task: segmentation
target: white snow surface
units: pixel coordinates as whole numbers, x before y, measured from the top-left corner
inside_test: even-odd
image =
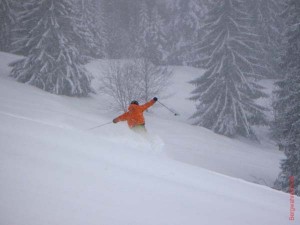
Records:
[[[202,224],[217,225],[277,225],[289,224],[290,208],[290,195],[253,182],[272,185],[279,171],[279,162],[283,155],[270,145],[260,145],[227,138],[216,134],[206,129],[189,125],[186,121],[195,106],[186,99],[193,87],[186,83],[202,71],[186,67],[174,67],[173,84],[168,91],[173,94],[165,103],[180,113],[181,117],[174,117],[157,104],[146,116],[147,126],[150,136],[150,141],[131,132],[125,123],[112,124],[93,130],[89,128],[112,120],[118,113],[104,111],[102,102],[108,101],[106,96],[98,95],[80,99],[53,95],[28,85],[19,83],[8,77],[10,69],[7,64],[19,57],[0,52],[0,215],[0,225],[7,225],[198,225]],[[94,84],[96,88],[101,71],[101,61],[96,61],[88,65],[88,69],[95,75]],[[300,212],[295,213],[295,222],[300,219]],[[295,196],[296,210],[300,202],[299,198]]]

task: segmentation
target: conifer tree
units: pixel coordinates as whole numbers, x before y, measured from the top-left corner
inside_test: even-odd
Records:
[[[148,31],[148,36],[147,40],[149,44],[147,51],[147,58],[151,60],[155,65],[161,64],[165,60],[166,56],[165,48],[167,40],[164,28],[164,22],[162,18],[159,13],[157,6],[155,6],[152,10],[150,20],[150,25]]]
[[[146,4],[145,0],[141,0],[138,11],[138,22],[136,32],[137,33],[135,41],[135,52],[134,54],[138,57],[146,57],[146,53],[149,48],[148,45],[148,41],[147,39],[149,31],[150,23],[150,15],[147,3]]]
[[[1,0],[0,3],[0,47],[0,51],[5,51],[7,52],[11,50],[12,34],[12,28],[15,22],[15,16],[13,8],[13,0]]]
[[[32,27],[28,35],[24,40],[26,40],[25,46],[28,48],[29,52],[28,56],[11,64],[12,68],[11,76],[15,78],[20,82],[30,84],[49,92],[57,94],[76,96],[84,96],[91,92],[90,82],[91,78],[87,71],[81,63],[80,58],[80,54],[74,42],[74,33],[73,21],[74,17],[73,2],[69,0],[33,0],[30,6],[30,10],[26,10],[22,15],[22,22],[25,27]]]
[[[28,22],[28,20],[27,13],[32,10],[34,9],[35,5],[34,0],[29,0],[25,2],[27,3],[22,3],[18,1],[14,1],[13,4],[14,11],[16,16],[15,17],[15,23],[13,28],[12,35],[11,52],[17,54],[27,56],[29,53],[30,47],[26,45],[29,39],[29,33],[33,28],[35,26],[35,22],[34,21]]]
[[[285,35],[286,51],[282,58],[282,66],[285,72],[285,77],[276,83],[276,89],[274,93],[276,98],[273,104],[275,115],[275,119],[273,125],[273,133],[279,147],[284,151],[286,158],[282,161],[281,166],[282,171],[275,183],[275,188],[288,192],[290,191],[290,180],[293,176],[294,182],[295,194],[300,196],[300,112],[300,34],[300,2],[297,0],[288,0],[287,3],[288,3],[284,13],[286,18],[286,25],[287,29]]]
[[[128,18],[127,1],[113,0],[107,0],[103,2],[104,8],[104,16],[106,23],[107,44],[106,48],[107,56],[110,58],[119,58],[128,57],[129,53],[129,48],[131,47],[130,42],[130,38],[128,26],[127,21]]]
[[[106,46],[108,41],[106,31],[106,25],[104,19],[103,10],[100,4],[97,4],[97,0],[79,0],[77,4],[78,5],[77,10],[77,16],[74,22],[75,31],[80,39],[79,41],[81,45],[80,49],[82,54],[93,57],[102,58],[106,56]]]
[[[204,34],[200,30],[205,16],[207,12],[209,4],[207,0],[176,0],[171,3],[167,4],[167,10],[169,11],[170,17],[166,25],[167,42],[168,54],[168,62],[178,64],[183,64],[188,61],[187,57],[194,57],[185,53],[190,51],[190,47],[196,40],[201,39],[201,34]]]
[[[255,82],[263,75],[260,72],[260,54],[257,43],[257,36],[252,32],[252,28],[249,24],[249,15],[244,7],[246,2],[243,0],[220,0],[215,1],[204,22],[203,30],[206,34],[201,42],[195,44],[193,53],[198,57],[190,63],[196,66],[205,68],[206,72],[200,77],[190,82],[196,86],[192,94],[191,99],[197,102],[197,110],[192,117],[197,125],[203,126],[217,133],[232,137],[238,135],[253,139],[257,138],[251,125],[266,125],[267,121],[264,112],[267,109],[256,104],[255,100],[261,97],[266,97],[262,90],[263,88]]]
[[[282,76],[279,64],[280,64],[280,56],[282,51],[283,29],[283,23],[282,19],[280,15],[282,10],[282,0],[250,0],[248,3],[252,15],[251,19],[253,24],[255,27],[255,32],[259,35],[259,39],[263,52],[263,56],[262,60],[266,66],[266,68],[264,76],[268,78],[278,78]]]
[[[165,48],[167,40],[166,35],[164,29],[164,22],[160,14],[156,5],[150,7],[145,0],[141,1],[139,10],[137,35],[136,39],[135,54],[138,57],[149,59],[152,63],[157,64],[162,64],[163,60],[164,60],[166,55]]]

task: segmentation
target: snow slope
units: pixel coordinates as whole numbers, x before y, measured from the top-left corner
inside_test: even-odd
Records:
[[[52,95],[30,86],[18,83],[7,77],[8,69],[4,60],[12,56],[0,52],[0,225],[84,225],[181,225],[186,224],[191,225],[208,224],[212,225],[259,224],[281,225],[289,223],[289,195],[266,187],[228,176],[229,175],[246,179],[248,173],[261,171],[263,177],[272,179],[280,156],[272,151],[216,135],[205,129],[188,125],[180,121],[168,119],[154,113],[147,115],[148,127],[153,136],[154,143],[150,143],[137,135],[129,132],[125,124],[113,125],[94,130],[87,130],[87,128],[109,121],[114,115],[101,111],[101,96],[79,99]],[[296,211],[295,221],[300,219],[299,215]],[[300,202],[296,197],[296,209]],[[213,171],[221,172],[228,175],[223,175]],[[261,157],[269,157],[262,160]]]
[[[267,129],[257,129],[263,135],[259,137],[262,141],[261,145],[232,139],[218,135],[209,130],[200,127],[190,126],[186,124],[191,123],[189,119],[195,110],[194,103],[188,99],[194,87],[188,83],[203,73],[201,70],[189,67],[172,67],[174,74],[172,84],[164,94],[171,97],[162,100],[166,105],[176,112],[180,113],[180,116],[175,117],[163,107],[157,104],[153,107],[150,114],[146,114],[147,120],[147,126],[151,133],[157,134],[165,141],[165,152],[174,159],[190,164],[249,181],[269,186],[272,186],[280,171],[279,167],[280,161],[283,157],[282,153],[278,151],[275,145],[266,138]],[[102,75],[101,72],[106,65],[107,61],[98,60],[91,63],[88,66],[89,71],[94,75],[94,87],[97,91],[99,87],[99,81]],[[108,100],[106,96],[97,96],[99,102],[107,102]],[[106,109],[106,103],[98,108],[100,111]],[[267,86],[270,94],[270,86],[269,81],[267,84],[263,83],[264,86]],[[103,129],[94,131],[101,133]],[[263,104],[268,104],[264,98]],[[104,131],[110,133],[106,127]]]

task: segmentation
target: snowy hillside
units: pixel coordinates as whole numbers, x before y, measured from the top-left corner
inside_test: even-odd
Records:
[[[174,74],[172,84],[165,93],[169,98],[161,100],[181,115],[176,117],[157,103],[150,113],[146,114],[147,120],[147,126],[152,134],[156,134],[163,139],[165,144],[164,151],[174,159],[221,173],[253,182],[265,185],[272,186],[280,170],[279,167],[280,160],[283,156],[281,152],[277,151],[277,147],[265,137],[267,132],[263,127],[256,131],[262,134],[259,138],[262,140],[262,144],[255,144],[243,141],[233,140],[223,136],[218,135],[209,130],[199,127],[186,125],[192,122],[189,119],[195,110],[194,102],[188,100],[193,89],[192,85],[187,83],[203,73],[201,70],[190,67],[172,67]],[[98,90],[103,68],[107,65],[107,61],[98,60],[89,64],[88,68],[95,78],[94,81],[94,88]],[[103,113],[107,107],[107,96],[96,96],[98,108]],[[263,85],[267,88],[269,94],[271,93],[270,89],[271,83],[264,81]],[[97,133],[108,132],[108,128],[97,130],[93,132]],[[124,129],[120,135],[127,132],[127,126],[123,124]],[[268,105],[267,99],[263,99],[261,104]]]
[[[180,118],[174,118],[157,105],[146,115],[147,125],[153,141],[149,143],[139,136],[130,132],[125,123],[109,125],[95,130],[88,130],[88,128],[110,121],[118,114],[103,110],[102,100],[106,98],[98,95],[80,99],[52,95],[30,86],[18,83],[8,77],[9,69],[6,65],[16,56],[0,53],[0,217],[0,225],[39,225],[43,224],[68,225],[96,224],[107,225],[191,225],[208,224],[212,225],[259,224],[289,224],[289,195],[261,185],[254,184],[247,181],[272,184],[279,171],[279,160],[284,156],[273,149],[267,148],[230,139],[213,133],[205,129],[188,125],[185,121],[193,105],[186,100],[192,87],[185,83],[197,74],[196,70],[189,68],[175,68],[173,87],[176,92],[171,98],[163,101],[182,114]],[[93,62],[88,66],[96,78],[101,72],[100,62]],[[300,202],[300,198],[295,198],[297,206]],[[294,220],[300,220],[299,213]]]

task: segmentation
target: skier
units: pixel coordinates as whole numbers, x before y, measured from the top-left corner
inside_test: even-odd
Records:
[[[143,112],[153,105],[158,99],[156,98],[158,97],[154,97],[152,100],[142,105],[139,105],[138,101],[133,100],[128,108],[128,111],[118,117],[113,120],[113,123],[117,123],[121,121],[127,121],[129,128],[138,133],[145,134],[146,134],[145,121],[143,114]]]

